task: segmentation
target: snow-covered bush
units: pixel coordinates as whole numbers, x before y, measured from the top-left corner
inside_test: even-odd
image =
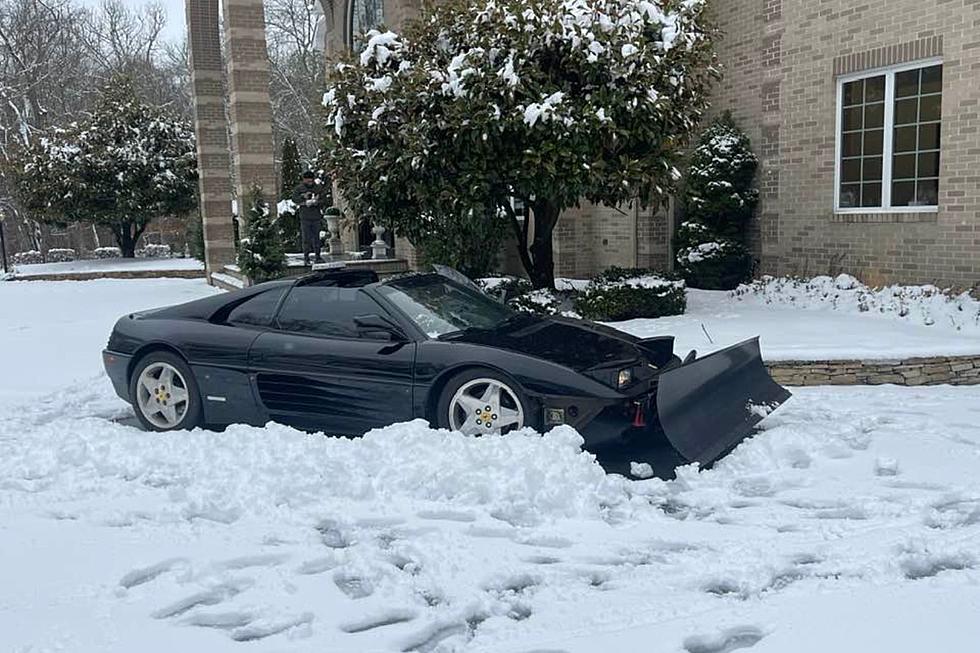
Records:
[[[171,247],[165,244],[146,244],[144,247],[136,251],[136,256],[142,258],[171,258],[173,254]]]
[[[728,113],[704,129],[692,154],[682,196],[682,203],[685,221],[676,232],[674,240],[675,262],[680,273],[692,288],[731,290],[750,277],[754,260],[745,245],[747,224],[753,215],[759,195],[753,184],[758,162],[751,150],[749,139],[734,123]]]
[[[766,276],[749,284],[743,284],[732,292],[732,296],[742,301],[755,301],[767,304],[784,304],[806,309],[825,309],[872,314],[926,326],[936,325],[961,331],[980,333],[980,300],[967,292],[957,292],[930,284],[915,286],[893,285],[880,288],[869,287],[851,275],[842,274],[835,277],[819,276],[809,279]]]
[[[27,250],[29,251],[15,253],[12,258],[13,264],[16,265],[22,265],[39,264],[44,262],[44,258],[41,252],[36,250]]]
[[[476,215],[496,219],[495,207],[507,215],[502,227],[515,235],[523,264],[534,287],[554,287],[552,234],[563,211],[584,199],[613,206],[639,197],[660,200],[671,192],[679,176],[676,166],[707,106],[709,86],[717,75],[706,0],[475,0],[471,2],[423,2],[417,19],[409,22],[403,34],[373,30],[363,36],[364,47],[328,69],[325,95],[328,165],[355,215],[365,215],[413,241],[432,215],[462,221]],[[514,208],[516,198],[532,210],[523,225]],[[470,247],[486,246],[477,239]]]
[[[46,262],[51,263],[70,262],[76,260],[76,251],[71,248],[52,248],[47,251]]]
[[[261,187],[253,185],[250,191],[247,204],[248,208],[247,220],[245,226],[245,235],[239,240],[238,264],[242,272],[254,283],[258,283],[276,278],[282,275],[286,268],[286,259],[277,228],[272,218]]]
[[[746,226],[758,204],[759,194],[753,183],[759,161],[752,151],[749,137],[736,126],[730,115],[727,113],[706,127],[692,153],[686,175],[682,200],[684,215],[687,221],[704,224],[720,237],[743,242]]]
[[[620,321],[638,318],[653,318],[681,314],[686,310],[685,281],[666,276],[648,269],[612,267],[594,278],[575,301],[576,310],[585,318],[604,321]]]
[[[574,312],[575,292],[570,290],[565,291],[543,288],[531,290],[508,300],[508,306],[518,311],[536,313],[544,315],[563,315],[573,317],[578,317]]]
[[[501,300],[508,300],[517,296],[527,294],[534,288],[529,281],[521,277],[509,276],[502,276],[498,277],[488,277],[476,279],[475,282],[481,289],[484,293]]]
[[[752,256],[744,245],[737,241],[719,236],[702,224],[694,222],[685,222],[678,228],[675,238],[676,253],[675,258],[678,272],[691,287],[714,290],[731,290],[749,278],[753,264]]]
[[[97,259],[106,259],[121,258],[121,250],[117,247],[99,247],[92,251],[94,256]]]

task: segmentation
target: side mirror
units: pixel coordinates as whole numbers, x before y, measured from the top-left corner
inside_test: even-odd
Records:
[[[398,325],[388,318],[377,314],[368,314],[366,315],[355,316],[353,320],[355,324],[363,334],[369,337],[376,337],[379,335],[383,335],[392,340],[402,341],[409,340],[404,332]]]

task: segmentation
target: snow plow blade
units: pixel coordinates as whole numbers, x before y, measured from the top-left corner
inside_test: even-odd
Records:
[[[740,443],[765,416],[788,399],[792,394],[774,381],[762,361],[758,338],[754,338],[666,371],[660,374],[656,401],[659,419],[665,438],[676,451],[690,462],[697,462],[704,466],[712,464]]]

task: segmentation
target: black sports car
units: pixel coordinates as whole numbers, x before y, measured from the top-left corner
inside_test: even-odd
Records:
[[[767,412],[787,399],[790,394],[771,379],[760,358],[757,338],[697,360],[693,351],[684,361],[674,355],[672,336],[641,339],[595,323],[516,312],[472,287],[441,274],[418,274],[380,282],[371,271],[336,269],[268,283],[167,308],[127,315],[117,322],[103,354],[105,367],[118,395],[130,402],[144,428],[160,431],[242,423],[262,425],[271,420],[332,435],[361,435],[369,429],[416,418],[470,435],[501,433],[527,426],[540,430],[567,423],[582,433],[587,447],[617,471],[634,461],[654,462],[659,473],[669,473],[681,461],[713,462],[737,444]]]

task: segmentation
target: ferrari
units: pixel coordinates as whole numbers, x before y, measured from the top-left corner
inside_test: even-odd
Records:
[[[581,320],[516,312],[455,273],[418,273],[380,281],[372,271],[341,268],[316,271],[294,279],[273,281],[175,306],[125,315],[116,323],[102,357],[116,393],[131,404],[142,427],[156,432],[240,424],[264,425],[272,421],[327,435],[358,436],[373,428],[418,418],[469,436],[496,435],[528,427],[543,432],[557,425],[570,425],[582,435],[585,445],[608,469],[628,474],[634,462],[648,462],[663,476],[686,461],[710,466],[753,432],[756,424],[791,395],[771,378],[762,361],[757,337],[699,358],[695,351],[679,358],[670,335],[640,339],[613,328]]]

